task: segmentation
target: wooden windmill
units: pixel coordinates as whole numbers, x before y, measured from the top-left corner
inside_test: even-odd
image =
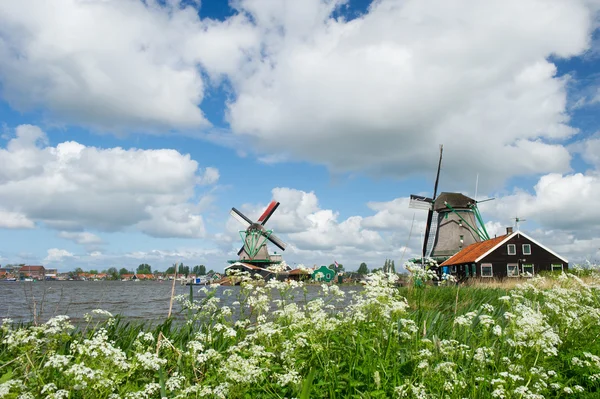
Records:
[[[437,192],[444,146],[440,145],[440,154],[433,194],[432,198],[414,195],[410,196],[409,208],[428,210],[422,253],[423,258],[431,257],[437,260],[443,260],[453,255],[466,246],[489,238],[477,206],[478,201],[459,193],[444,192],[437,196]]]
[[[242,246],[238,252],[239,259],[231,261],[229,263],[242,262],[256,267],[265,268],[274,264],[278,264],[282,262],[281,255],[270,255],[267,246],[267,241],[269,241],[283,251],[287,245],[273,233],[273,231],[265,228],[265,224],[273,214],[281,203],[273,200],[255,223],[234,207],[231,209],[230,214],[243,225],[246,229],[239,232],[243,242]]]

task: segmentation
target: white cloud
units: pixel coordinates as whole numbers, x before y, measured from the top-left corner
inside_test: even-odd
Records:
[[[237,69],[246,52],[256,46],[256,36],[245,15],[237,15],[222,23],[206,19],[201,21],[195,8],[182,6],[180,1],[171,1],[159,6],[158,1],[116,0],[61,0],[51,3],[41,0],[23,0],[0,3],[0,77],[3,95],[15,107],[22,109],[41,106],[47,108],[51,116],[67,121],[109,129],[121,130],[127,128],[137,130],[203,127],[209,125],[199,106],[203,99],[207,84],[201,75],[201,67],[214,79],[219,79],[223,74]]]
[[[234,134],[254,145],[262,163],[301,159],[325,164],[335,171],[362,171],[402,176],[434,167],[436,145],[443,142],[447,149],[443,169],[448,180],[465,179],[465,173],[482,174],[482,189],[515,175],[569,172],[570,155],[560,142],[577,132],[569,126],[566,90],[570,77],[558,77],[549,56],[568,57],[583,54],[590,46],[597,10],[597,3],[583,0],[540,2],[536,0],[457,1],[450,5],[444,0],[384,0],[373,2],[365,14],[354,20],[332,17],[343,2],[318,0],[267,2],[260,0],[240,0],[232,3],[239,12],[223,21],[198,18],[198,11],[175,0],[159,6],[157,1],[63,0],[51,4],[38,0],[26,0],[0,4],[0,77],[5,98],[15,107],[41,107],[60,120],[116,130],[160,131],[207,126],[201,107],[207,87],[226,79],[231,87],[227,117]],[[201,133],[206,139],[238,148],[237,140],[224,132]]]
[[[66,250],[62,249],[54,248],[52,248],[47,250],[47,255],[44,261],[48,263],[52,263],[61,262],[70,258],[74,258],[74,254]]]
[[[527,223],[535,223],[550,230],[560,230],[576,233],[576,238],[583,238],[600,232],[600,210],[596,205],[600,196],[600,178],[595,174],[588,174],[576,173],[571,175],[549,174],[541,177],[535,186],[533,193],[518,190],[513,194],[501,197],[482,206],[485,212],[502,221],[516,217],[527,219]]]
[[[273,229],[275,234],[287,242],[286,258],[290,257],[294,258],[303,257],[302,262],[309,263],[320,258],[330,258],[336,254],[339,259],[344,259],[352,254],[378,253],[382,254],[387,252],[388,257],[404,245],[408,245],[406,241],[412,219],[404,220],[404,229],[399,229],[400,233],[382,235],[375,229],[380,229],[371,222],[372,218],[364,218],[360,216],[351,216],[340,221],[339,212],[329,209],[322,209],[319,205],[317,195],[313,192],[307,192],[290,188],[279,187],[272,190],[273,199],[280,201],[281,205],[267,223],[267,227]],[[228,239],[223,236],[219,237],[220,241],[227,243],[233,242],[235,248],[241,241],[236,237],[240,226],[238,222],[230,218],[227,223]],[[256,220],[265,208],[267,204],[257,205],[246,204],[239,208],[247,217]],[[274,246],[271,251],[277,250]]]
[[[153,236],[162,237],[199,237],[205,234],[203,219],[199,213],[205,205],[206,199],[197,199],[194,191],[197,183],[212,184],[218,180],[219,172],[214,168],[207,168],[201,174],[195,160],[174,150],[147,150],[114,148],[104,149],[84,146],[76,142],[63,142],[54,147],[41,146],[45,139],[44,133],[35,126],[23,125],[16,128],[16,137],[9,141],[6,149],[0,149],[0,201],[7,212],[18,212],[28,220],[39,221],[59,230],[78,231],[89,229],[112,231],[133,227]],[[77,234],[73,233],[65,238],[77,239]]]
[[[203,175],[199,176],[197,180],[197,184],[202,185],[209,185],[214,184],[219,180],[220,176],[218,169],[217,169],[213,167],[207,167],[204,171]]]
[[[59,237],[67,239],[72,241],[78,244],[85,245],[92,245],[103,244],[103,240],[95,234],[87,232],[75,232],[63,231],[59,233]]]
[[[388,202],[368,202],[368,207],[376,212],[376,215],[365,217],[363,221],[363,227],[379,230],[395,230],[400,229],[408,231],[412,225],[415,234],[424,229],[427,211],[417,210],[409,208],[409,197],[397,198]]]
[[[365,16],[351,21],[329,17],[339,2],[310,1],[273,3],[256,0],[241,0],[239,6],[254,15],[265,46],[262,57],[251,59],[253,75],[242,73],[231,77],[238,97],[229,106],[229,120],[234,132],[254,138],[265,153],[284,153],[296,158],[323,163],[335,170],[354,170],[401,175],[433,167],[437,143],[447,146],[443,172],[455,181],[464,177],[464,170],[471,170],[487,177],[480,185],[488,186],[512,175],[569,171],[570,156],[563,147],[553,142],[575,134],[566,111],[566,78],[557,78],[555,66],[546,59],[550,56],[567,57],[583,53],[588,46],[596,9],[584,1],[461,1],[450,4],[442,0],[414,1],[385,0],[374,2]]]
[[[34,228],[35,224],[32,220],[28,219],[24,214],[17,212],[13,212],[7,211],[0,209],[0,228],[15,229],[27,229]]]

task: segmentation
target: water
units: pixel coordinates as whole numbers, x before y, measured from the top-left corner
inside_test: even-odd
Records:
[[[84,315],[95,309],[102,309],[122,316],[128,320],[155,322],[162,322],[168,316],[171,294],[172,282],[142,281],[138,282],[126,281],[60,281],[18,282],[0,282],[0,318],[10,318],[16,322],[31,322],[34,318],[34,313],[39,322],[43,322],[56,315],[68,315],[76,322],[83,320]],[[217,287],[217,295],[221,297],[223,305],[229,305],[236,300],[236,292],[240,287]],[[175,284],[175,295],[189,295],[191,287]],[[320,286],[307,286],[309,300],[320,295]],[[204,298],[204,293],[199,292],[200,286],[193,286],[194,300]],[[176,315],[182,310],[178,302],[174,301],[172,314]],[[362,289],[357,286],[341,286],[343,291],[354,291]],[[234,294],[230,296],[221,295],[225,289],[234,289]]]

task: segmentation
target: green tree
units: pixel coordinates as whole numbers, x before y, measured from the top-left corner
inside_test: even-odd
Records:
[[[82,273],[84,273],[83,269],[79,267],[77,268],[76,268],[74,272],[77,274]]]
[[[339,264],[338,262],[337,267],[335,263],[332,264],[330,264],[328,268],[335,271],[337,273],[344,271],[344,267],[343,264]]]
[[[395,274],[396,272],[394,261],[395,260],[391,260],[390,271],[390,272]]]
[[[88,272],[91,274],[98,274],[98,270],[94,269],[93,269]]]
[[[125,274],[130,274],[128,270],[125,268],[121,268],[119,271],[119,275],[121,276]]]
[[[139,274],[152,274],[152,269],[150,265],[143,263],[145,264],[140,264],[137,268],[136,272]]]
[[[359,267],[357,271],[358,274],[365,275],[369,273],[369,270],[366,263],[362,262]]]
[[[174,265],[168,268],[167,269],[165,273],[168,274],[174,274],[176,270],[177,266],[177,264],[174,264]]]
[[[203,265],[197,265],[193,267],[193,269],[192,273],[198,276],[199,275],[206,275],[206,267]]]
[[[110,267],[107,271],[106,273],[109,275],[110,279],[117,280],[119,276],[118,270],[114,267]]]
[[[186,278],[190,273],[190,267],[188,266],[186,266],[181,263],[179,269],[179,274],[183,274]]]

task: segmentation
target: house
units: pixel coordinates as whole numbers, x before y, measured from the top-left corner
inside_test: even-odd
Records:
[[[57,269],[46,269],[45,272],[45,278],[48,280],[53,280],[57,279],[58,273]]]
[[[248,272],[252,276],[258,274],[266,280],[271,277],[273,273],[265,268],[260,267],[249,263],[239,262],[235,262],[224,268],[226,276],[229,271],[235,271]]]
[[[19,273],[21,276],[38,280],[44,280],[45,278],[45,270],[44,266],[33,266],[25,265],[20,268]]]
[[[312,271],[311,269],[303,268],[298,268],[292,270],[288,272],[288,279],[290,280],[303,281],[307,281],[311,279],[312,277]]]
[[[562,271],[568,269],[568,260],[539,243],[521,231],[512,231],[512,228],[507,228],[507,234],[502,236],[469,245],[445,261],[440,266],[440,272],[454,275],[460,279],[469,277],[488,278],[501,278],[530,277],[542,271]]]

